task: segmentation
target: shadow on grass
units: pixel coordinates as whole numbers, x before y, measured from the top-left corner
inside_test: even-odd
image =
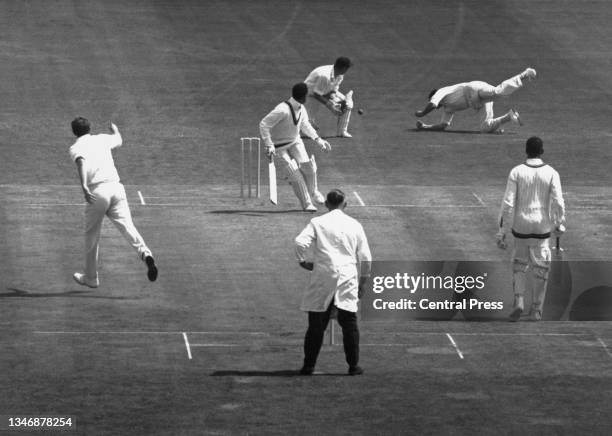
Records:
[[[52,292],[48,293],[40,292],[35,292],[11,287],[7,287],[8,293],[0,293],[0,298],[38,298],[61,297],[74,297],[98,299],[123,300],[132,300],[136,298],[120,296],[110,296],[106,295],[92,294],[93,291],[81,290],[74,290],[62,292]]]
[[[439,133],[463,134],[480,134],[497,136],[502,135],[502,136],[509,135],[515,135],[518,133],[516,132],[490,133],[483,132],[475,130],[450,129],[448,129],[441,131],[422,129],[413,128],[412,131],[416,132]]]
[[[217,376],[221,377],[226,376],[251,377],[301,377],[324,376],[343,376],[348,375],[345,373],[330,373],[316,372],[310,376],[300,375],[298,370],[280,370],[272,371],[250,370],[241,371],[235,370],[224,370],[222,371],[216,371],[211,374],[211,376]]]
[[[275,214],[298,213],[306,213],[300,209],[278,210],[269,210],[255,211],[251,210],[216,210],[208,212],[214,214],[236,214],[248,216],[264,216],[270,214]]]

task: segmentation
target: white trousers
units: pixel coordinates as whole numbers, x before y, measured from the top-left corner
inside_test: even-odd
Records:
[[[500,85],[493,86],[485,82],[470,82],[475,85],[470,89],[468,96],[471,106],[478,110],[480,121],[480,130],[484,132],[493,132],[497,130],[504,121],[504,116],[496,118],[494,117],[493,102],[496,100],[510,95],[524,86],[519,74],[515,76],[503,81]]]
[[[117,182],[99,184],[93,187],[92,192],[96,198],[93,204],[87,203],[85,213],[85,275],[88,280],[97,280],[97,271],[99,244],[103,220],[105,216],[109,218],[129,243],[138,253],[141,260],[151,253],[133,223],[124,187],[121,183]]]

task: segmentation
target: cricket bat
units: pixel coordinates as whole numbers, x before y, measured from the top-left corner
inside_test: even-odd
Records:
[[[271,204],[278,205],[277,194],[277,189],[276,170],[274,160],[274,156],[269,156],[268,172],[269,174],[269,196]]]
[[[556,236],[555,245],[552,251],[552,257],[551,268],[548,279],[545,303],[543,313],[544,319],[551,320],[560,320],[562,317],[569,303],[572,291],[572,280],[570,267],[568,262],[564,260],[564,251],[560,243],[560,238]]]

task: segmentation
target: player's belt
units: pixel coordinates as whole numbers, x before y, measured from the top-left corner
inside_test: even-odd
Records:
[[[516,232],[512,229],[512,233],[515,238],[522,239],[546,239],[550,238],[551,234],[550,232],[541,234],[533,234],[535,233],[529,234],[524,234]]]
[[[287,142],[275,144],[274,145],[275,148],[279,148],[293,143],[295,141],[291,141]]]

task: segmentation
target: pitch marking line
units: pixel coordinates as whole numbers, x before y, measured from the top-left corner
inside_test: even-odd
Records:
[[[185,332],[182,332],[183,337],[187,352],[189,360],[192,360],[191,348],[189,342],[187,335]]]
[[[358,202],[361,206],[365,206],[365,204],[359,194],[355,191],[353,193],[356,198]]]
[[[461,359],[464,359],[463,353],[461,351],[458,347],[456,343],[452,337],[449,333],[446,333],[446,335],[455,349],[458,355]]]
[[[142,205],[146,205],[146,203],[142,194],[140,190],[137,191],[137,192],[140,199]]]
[[[612,358],[612,353],[605,342],[601,339],[601,338],[597,337],[598,342],[599,342],[610,358]]]
[[[479,197],[476,193],[472,192],[472,194],[477,200],[480,204],[480,205],[484,207],[485,205],[485,204],[481,198],[482,197]]]

